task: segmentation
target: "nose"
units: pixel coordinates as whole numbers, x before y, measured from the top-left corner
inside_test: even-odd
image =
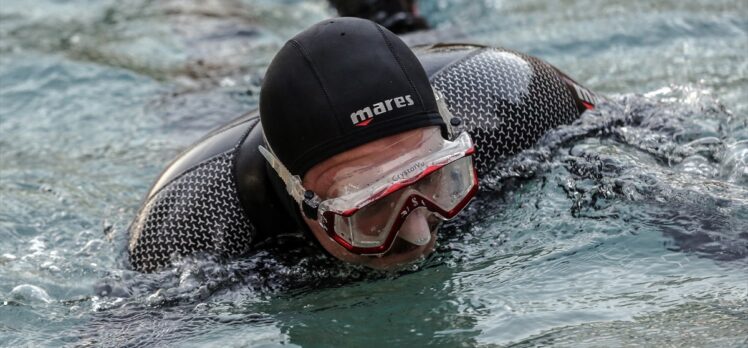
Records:
[[[430,230],[427,218],[429,217],[430,212],[424,208],[419,208],[409,214],[400,229],[398,236],[403,239],[413,244],[420,246],[427,244],[431,238],[431,230]]]

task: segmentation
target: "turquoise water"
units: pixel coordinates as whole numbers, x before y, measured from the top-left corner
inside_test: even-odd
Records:
[[[145,275],[126,270],[126,229],[149,186],[169,160],[209,130],[256,106],[261,78],[272,55],[288,37],[334,12],[322,1],[36,1],[1,0],[0,15],[0,346],[122,345],[167,346],[546,346],[700,346],[743,347],[748,345],[748,20],[746,1],[656,1],[640,4],[624,1],[421,1],[421,10],[438,31],[408,38],[412,42],[434,39],[477,42],[514,48],[546,59],[592,89],[611,96],[610,100],[572,125],[550,132],[537,147],[499,165],[495,179],[484,182],[485,190],[460,221],[442,229],[438,251],[425,262],[397,273],[381,274],[350,267],[302,250],[281,255],[265,252],[229,262],[190,258],[161,273]]]

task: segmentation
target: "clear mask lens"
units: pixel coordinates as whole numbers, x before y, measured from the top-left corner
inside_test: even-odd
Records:
[[[444,166],[415,182],[376,200],[362,207],[350,216],[339,214],[334,214],[334,232],[352,246],[359,248],[373,248],[381,246],[393,238],[395,225],[403,223],[405,219],[417,209],[425,209],[445,220],[454,217],[459,211],[460,206],[471,192],[476,184],[471,156],[465,156]]]

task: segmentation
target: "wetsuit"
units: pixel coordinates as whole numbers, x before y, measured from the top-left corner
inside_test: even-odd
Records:
[[[168,166],[150,190],[130,229],[129,249],[131,265],[137,270],[149,272],[170,264],[171,257],[203,253],[226,257],[238,256],[252,251],[254,245],[277,234],[306,228],[298,217],[296,208],[277,177],[256,148],[263,143],[262,125],[255,109],[206,136],[184,152]],[[480,177],[486,175],[501,159],[530,147],[548,130],[562,124],[568,124],[596,103],[596,96],[555,68],[538,59],[509,50],[472,45],[433,45],[413,48],[429,77],[431,84],[443,94],[451,113],[463,120],[463,126],[471,135],[477,148],[476,163]]]

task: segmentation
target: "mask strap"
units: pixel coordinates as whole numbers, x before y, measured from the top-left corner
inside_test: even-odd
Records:
[[[259,151],[285,184],[288,194],[300,204],[303,199],[303,192],[305,191],[301,183],[301,181],[298,175],[292,175],[288,170],[273,153],[260,144],[258,147]]]
[[[448,140],[453,141],[456,137],[456,135],[462,132],[462,121],[459,117],[454,117],[452,113],[449,110],[443,95],[439,90],[434,87],[432,87],[439,112],[444,122],[447,132]]]
[[[271,147],[270,150],[259,144],[258,149],[262,155],[286,185],[286,190],[291,197],[301,206],[304,214],[311,219],[317,219],[319,205],[321,201],[319,197],[313,191],[304,189],[301,178],[297,175],[293,175],[285,166],[274,154]],[[266,144],[270,146],[263,132],[263,137]]]

